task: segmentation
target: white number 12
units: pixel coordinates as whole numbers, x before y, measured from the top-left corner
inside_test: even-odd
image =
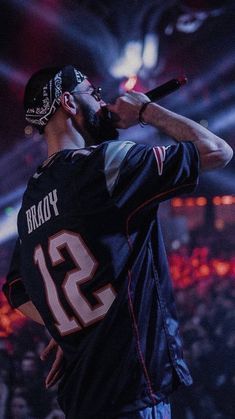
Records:
[[[96,305],[92,306],[81,292],[80,285],[92,279],[94,275],[98,265],[94,257],[89,251],[84,242],[79,234],[67,230],[63,230],[49,239],[48,252],[53,266],[60,264],[65,261],[60,249],[66,248],[74,263],[76,268],[66,273],[65,277],[62,284],[62,289],[67,301],[74,312],[75,316],[69,316],[66,312],[61,303],[54,281],[48,270],[43,250],[40,244],[35,248],[34,257],[34,261],[38,266],[44,282],[47,298],[48,305],[52,313],[55,320],[55,324],[62,336],[79,330],[102,319],[109,309],[116,297],[116,293],[110,283],[92,293],[98,301]]]

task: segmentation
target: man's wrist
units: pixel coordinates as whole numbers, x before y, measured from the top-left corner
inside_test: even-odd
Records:
[[[156,104],[150,101],[145,103],[144,103],[140,109],[139,114],[139,121],[140,125],[144,126],[145,125],[151,124],[153,119],[153,111],[155,107],[156,109]]]
[[[143,116],[144,113],[146,109],[149,105],[152,102],[150,101],[143,103],[140,108],[139,113],[138,121],[141,126],[147,125],[147,122],[144,121]]]

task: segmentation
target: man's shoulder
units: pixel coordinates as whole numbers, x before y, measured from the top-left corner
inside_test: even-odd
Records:
[[[71,154],[72,158],[73,158],[80,155],[88,156],[94,153],[107,153],[108,151],[108,154],[113,153],[117,153],[125,151],[123,150],[128,150],[135,145],[137,144],[132,141],[128,140],[113,140],[111,141],[105,141],[98,145],[94,145],[83,148],[80,148],[71,152]]]
[[[106,141],[98,145],[90,146],[71,151],[68,157],[72,163],[79,163],[82,159],[88,168],[93,166],[92,161],[95,165],[95,167],[100,164],[106,168],[112,168],[120,165],[127,155],[130,150],[137,144],[129,140],[123,141]]]
[[[105,153],[104,154],[105,162],[105,166],[111,168],[115,166],[120,166],[120,165],[127,155],[132,148],[136,146],[136,143],[132,141],[126,140],[124,141],[111,141],[106,143]]]

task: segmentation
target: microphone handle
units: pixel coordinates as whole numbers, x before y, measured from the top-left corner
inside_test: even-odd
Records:
[[[187,83],[187,79],[186,77],[182,77],[180,78],[175,78],[145,93],[146,96],[152,101],[156,101],[180,88],[183,85]]]

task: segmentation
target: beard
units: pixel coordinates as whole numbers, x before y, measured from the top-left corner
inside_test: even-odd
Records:
[[[106,107],[102,107],[98,114],[86,104],[83,104],[82,109],[83,114],[84,118],[84,128],[92,138],[94,140],[94,144],[98,145],[105,141],[112,140],[116,140],[119,135],[118,131],[115,127],[113,122]]]

